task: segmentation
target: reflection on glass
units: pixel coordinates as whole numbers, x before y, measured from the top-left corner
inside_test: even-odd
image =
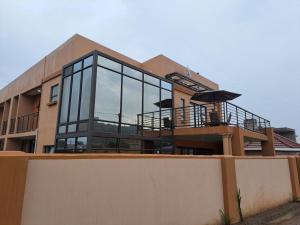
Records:
[[[64,69],[64,76],[68,76],[68,75],[72,74],[72,65]]]
[[[63,150],[65,147],[65,142],[66,144],[65,139],[58,139],[57,142],[57,150]]]
[[[79,62],[75,64],[74,65],[74,72],[78,72],[77,71],[82,69],[82,61]]]
[[[80,85],[81,73],[79,72],[73,75],[72,88],[71,100],[70,111],[69,122],[77,121],[78,111],[79,99],[80,89]]]
[[[84,120],[89,118],[90,99],[91,87],[92,72],[92,68],[90,66],[90,68],[83,70],[82,85],[81,103],[80,110],[80,120]]]
[[[122,124],[121,127],[121,133],[124,135],[139,135],[140,133],[139,127],[135,125],[130,125]]]
[[[67,122],[68,112],[69,100],[70,90],[70,86],[71,76],[64,78],[63,92],[62,99],[61,107],[60,122],[63,123]]]
[[[78,137],[77,140],[77,148],[78,150],[82,150],[87,148],[87,137]]]
[[[68,125],[68,133],[72,132],[76,132],[76,129],[77,125],[75,124],[70,124],[72,125]]]
[[[112,123],[101,121],[95,121],[94,124],[94,128],[95,132],[99,132],[112,133],[117,133],[118,131],[118,123]]]
[[[98,119],[119,122],[120,106],[120,100],[121,82],[121,78],[120,74],[111,71],[100,67],[98,67],[97,70],[96,96],[95,99],[95,114],[94,112],[95,119]]]
[[[66,133],[66,126],[60,126],[59,129],[59,131],[57,132],[61,133],[59,134]]]
[[[122,122],[126,123],[137,124],[137,120],[138,114],[142,114],[142,82],[123,76],[123,86],[122,115]]]
[[[78,130],[79,132],[86,131],[87,131],[88,127],[88,123],[86,122],[81,122],[83,123],[79,123]]]
[[[119,147],[120,149],[135,150],[141,150],[141,142],[140,140],[130,139],[120,139],[119,142]]]
[[[145,74],[144,75],[144,81],[155,85],[159,86],[160,80],[159,79],[149,75]]]
[[[136,70],[126,66],[123,66],[123,74],[125,74],[132,77],[142,80],[142,72]]]
[[[162,79],[161,81],[161,87],[163,88],[171,91],[172,89],[172,84],[164,81]]]
[[[159,103],[160,99],[160,95],[159,88],[148,84],[144,84],[144,113],[150,112],[157,111],[159,110],[159,106],[156,103],[160,104]]]
[[[84,58],[83,65],[84,63],[84,68],[89,66],[92,65],[93,61],[93,56],[91,56],[89,57],[85,59]]]
[[[144,129],[159,129],[160,125],[160,120],[159,105],[160,97],[159,88],[148,84],[144,84],[144,106],[143,123]]]
[[[121,64],[106,58],[101,56],[98,56],[98,65],[100,65],[104,67],[108,68],[121,73],[121,66],[122,68]]]
[[[91,146],[92,144],[92,149],[96,150],[99,149],[116,149],[117,147],[117,139],[115,138],[109,138],[97,137],[93,137],[92,139]]]
[[[73,138],[67,138],[67,146],[66,146],[68,150],[74,150],[75,148],[75,140],[77,139]]]

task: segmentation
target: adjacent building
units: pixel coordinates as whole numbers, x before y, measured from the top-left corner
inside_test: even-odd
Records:
[[[215,104],[192,101],[191,97],[195,92],[220,89],[218,84],[160,54],[144,62],[137,61],[105,47],[79,35],[75,35],[0,91],[0,146],[2,150],[18,150],[28,152],[71,152],[132,153],[157,154],[191,154],[195,155],[214,154],[245,155],[244,145],[245,141],[260,141],[262,148],[261,155],[275,155],[273,132],[269,121],[229,102]]]

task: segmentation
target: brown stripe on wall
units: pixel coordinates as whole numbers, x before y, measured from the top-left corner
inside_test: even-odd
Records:
[[[28,162],[28,157],[22,156],[0,156],[0,225],[21,225],[22,208],[25,188]]]

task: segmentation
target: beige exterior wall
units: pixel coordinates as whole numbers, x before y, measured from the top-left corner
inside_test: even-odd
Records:
[[[288,159],[280,158],[282,159],[258,159],[235,159],[237,184],[237,188],[240,189],[242,198],[242,211],[245,216],[249,216],[280,205],[292,201],[293,197],[290,175]]]
[[[42,87],[42,91],[40,108],[39,119],[38,131],[37,146],[36,152],[39,153],[43,152],[44,145],[45,146],[50,145],[54,145],[55,140],[56,128],[57,119],[58,113],[58,103],[54,104],[49,104],[50,99],[51,87],[54,85],[58,84],[60,85],[61,80],[61,76],[58,76],[44,83]]]
[[[92,159],[70,160],[30,160],[28,169],[21,225],[59,225],[63,224],[82,225],[94,225],[98,224],[113,225],[119,224],[128,225],[177,225],[199,225],[220,224],[219,209],[223,209],[222,175],[220,159],[190,159],[146,158],[134,159],[125,158],[121,159]]]

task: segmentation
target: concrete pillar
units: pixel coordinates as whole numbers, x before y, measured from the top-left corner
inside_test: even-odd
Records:
[[[223,154],[226,155],[232,155],[232,151],[231,138],[232,135],[230,134],[224,134],[222,135],[223,143]]]
[[[242,129],[238,127],[234,127],[233,129],[232,142],[232,155],[237,156],[243,156],[245,155],[244,142],[244,134],[243,129]]]
[[[223,190],[224,206],[224,210],[225,214],[229,216],[231,224],[232,223],[240,222],[239,221],[238,205],[237,200],[237,185],[236,176],[235,163],[235,159],[232,157],[228,156],[224,156],[221,158],[222,176]]]
[[[289,163],[290,175],[292,188],[293,194],[293,198],[294,200],[298,200],[300,197],[300,186],[298,173],[297,166],[297,162],[296,157],[289,157],[288,159]]]
[[[276,155],[274,143],[274,137],[273,128],[266,128],[266,135],[268,140],[267,141],[263,141],[261,142],[262,150],[262,155],[265,156],[274,156]]]

